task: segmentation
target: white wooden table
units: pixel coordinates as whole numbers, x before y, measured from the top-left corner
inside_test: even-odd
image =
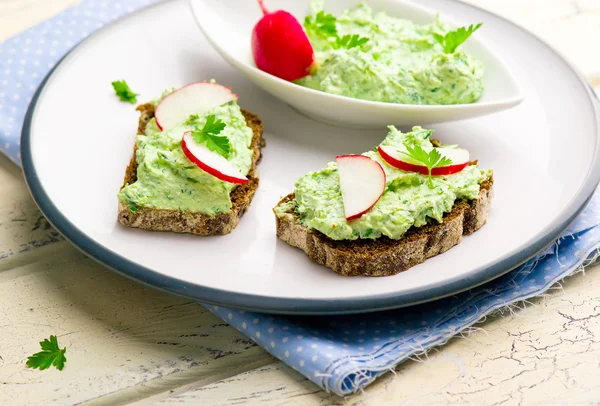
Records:
[[[377,405],[462,403],[467,404],[566,404],[597,403],[600,399],[600,269],[589,268],[586,274],[570,278],[563,286],[512,315],[490,318],[466,339],[454,339],[441,349],[432,351],[424,362],[409,361],[368,388],[366,392],[345,400],[326,393],[278,361],[195,302],[156,291],[119,276],[92,261],[62,239],[42,217],[27,192],[20,170],[0,155],[0,404],[118,404],[134,402],[141,404],[256,404],[370,404]],[[600,0],[469,0],[505,16],[540,35],[574,61],[596,87],[600,86]],[[0,41],[71,5],[77,0],[0,0]],[[54,333],[67,348],[68,363],[63,371],[25,369],[26,357],[39,350],[38,341]]]

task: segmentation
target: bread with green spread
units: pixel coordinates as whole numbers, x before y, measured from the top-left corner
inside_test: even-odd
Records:
[[[259,180],[256,166],[261,156],[261,149],[264,144],[262,137],[263,124],[259,117],[249,111],[241,110],[245,124],[251,131],[249,142],[249,169],[247,175],[248,182],[242,185],[231,186],[221,182],[215,182],[215,188],[229,188],[225,199],[221,197],[213,202],[203,203],[202,209],[193,205],[197,203],[189,203],[188,207],[177,207],[172,205],[185,203],[192,193],[191,188],[185,189],[185,182],[176,186],[176,190],[168,190],[174,196],[163,202],[168,208],[146,206],[148,200],[143,200],[143,193],[126,189],[138,181],[138,146],[140,137],[145,137],[148,125],[154,125],[155,103],[148,103],[139,106],[138,140],[134,148],[134,152],[126,171],[123,185],[119,194],[118,221],[126,226],[148,230],[187,233],[206,236],[228,234],[238,225],[241,217],[248,208],[257,189]],[[198,176],[191,176],[189,181],[195,185],[211,176],[190,165],[189,171]],[[202,193],[194,189],[193,193]]]
[[[384,276],[395,275],[447,250],[461,242],[463,235],[471,234],[483,226],[487,219],[493,194],[493,177],[490,171],[481,171],[475,160],[461,171],[452,175],[430,177],[417,173],[403,171],[391,166],[376,151],[369,151],[364,155],[379,163],[387,174],[385,190],[377,202],[367,213],[354,220],[346,220],[337,165],[331,162],[323,170],[309,173],[299,179],[294,192],[283,198],[274,209],[277,235],[283,241],[302,250],[315,262],[325,266],[344,276]],[[428,139],[432,132],[416,126],[411,133],[403,133],[390,126],[390,132],[381,145],[386,146],[400,145],[406,142],[420,144],[427,150],[440,146],[439,142]]]

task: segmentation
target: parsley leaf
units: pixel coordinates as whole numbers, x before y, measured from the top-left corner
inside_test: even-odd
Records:
[[[47,369],[51,366],[55,366],[59,370],[63,370],[64,365],[67,360],[64,354],[66,353],[66,347],[60,350],[57,338],[55,335],[51,335],[50,338],[39,343],[43,351],[34,354],[28,358],[26,366],[32,368],[38,368],[41,370]]]
[[[421,163],[428,168],[428,184],[430,188],[434,187],[431,173],[433,168],[443,167],[451,164],[452,160],[446,157],[442,156],[440,152],[434,147],[429,153],[424,150],[421,146],[418,145],[414,146],[406,146],[406,152],[402,151],[403,154]]]
[[[337,49],[342,48],[350,49],[355,47],[359,47],[363,45],[369,41],[369,38],[364,37],[360,37],[359,34],[354,34],[352,35],[348,34],[337,38],[333,48]]]
[[[444,52],[448,54],[454,53],[458,47],[463,43],[478,29],[483,25],[480,23],[476,25],[471,25],[468,27],[461,27],[454,31],[450,31],[443,36],[439,34],[435,33],[433,35],[435,40],[444,48]]]
[[[335,37],[337,34],[336,18],[332,14],[326,13],[322,10],[314,16],[306,16],[304,22],[304,28],[313,32],[317,35],[323,38]]]
[[[128,102],[134,105],[137,101],[137,97],[139,94],[133,92],[129,87],[125,80],[120,81],[115,81],[111,83],[117,96],[118,96],[121,101]]]
[[[217,136],[226,126],[224,122],[217,118],[213,113],[207,117],[206,123],[203,128],[199,130],[192,131],[192,137],[198,144],[205,143],[209,150],[214,151],[227,158],[231,149],[231,145],[229,139],[225,136]]]

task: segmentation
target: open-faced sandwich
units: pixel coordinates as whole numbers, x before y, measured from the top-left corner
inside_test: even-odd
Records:
[[[256,165],[261,154],[263,124],[257,116],[239,108],[237,97],[230,89],[212,82],[200,82],[188,85],[177,90],[166,91],[158,100],[137,107],[140,112],[138,132],[132,158],[127,168],[123,185],[118,195],[119,205],[118,220],[124,225],[148,230],[167,231],[205,235],[229,234],[237,225],[243,213],[247,210],[258,186]]]
[[[486,222],[490,206],[493,182],[492,173],[478,168],[477,161],[471,161],[468,151],[455,145],[442,146],[439,141],[429,138],[434,131],[416,127],[404,134],[391,125],[390,131],[382,143],[372,151],[359,155],[341,155],[320,171],[307,173],[296,182],[294,192],[283,198],[274,209],[277,225],[277,236],[289,244],[303,250],[312,260],[346,276],[362,275],[371,276],[383,276],[394,275],[445,251],[458,244],[463,236],[475,232]]]

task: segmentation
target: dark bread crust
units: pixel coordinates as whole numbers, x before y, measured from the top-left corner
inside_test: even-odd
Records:
[[[448,250],[459,243],[464,235],[469,235],[481,228],[487,219],[493,194],[493,177],[482,182],[478,198],[470,201],[457,201],[450,212],[445,215],[441,223],[434,222],[422,227],[413,227],[399,240],[393,240],[386,237],[381,237],[374,240],[360,239],[352,241],[335,241],[318,231],[309,229],[299,223],[299,215],[291,209],[280,215],[275,212],[277,235],[281,240],[304,251],[314,262],[323,265],[344,276],[391,276],[406,270],[432,257]],[[277,205],[293,202],[296,196],[292,193],[283,198]]]
[[[119,200],[118,221],[123,225],[147,230],[197,234],[205,236],[229,234],[238,224],[241,217],[248,208],[257,189],[259,182],[256,165],[260,159],[261,153],[260,149],[265,145],[262,138],[263,124],[259,117],[247,111],[241,110],[248,125],[253,131],[253,138],[251,144],[251,148],[253,152],[253,159],[252,166],[248,175],[249,180],[246,184],[237,186],[231,193],[232,209],[228,212],[212,216],[197,212],[186,212],[175,210],[145,208],[141,207],[134,213],[123,203]],[[146,125],[154,116],[154,106],[149,103],[136,107],[140,114],[138,129],[138,134],[144,134]],[[133,155],[126,170],[123,186],[134,183],[137,179],[137,170],[136,149],[134,145]]]

